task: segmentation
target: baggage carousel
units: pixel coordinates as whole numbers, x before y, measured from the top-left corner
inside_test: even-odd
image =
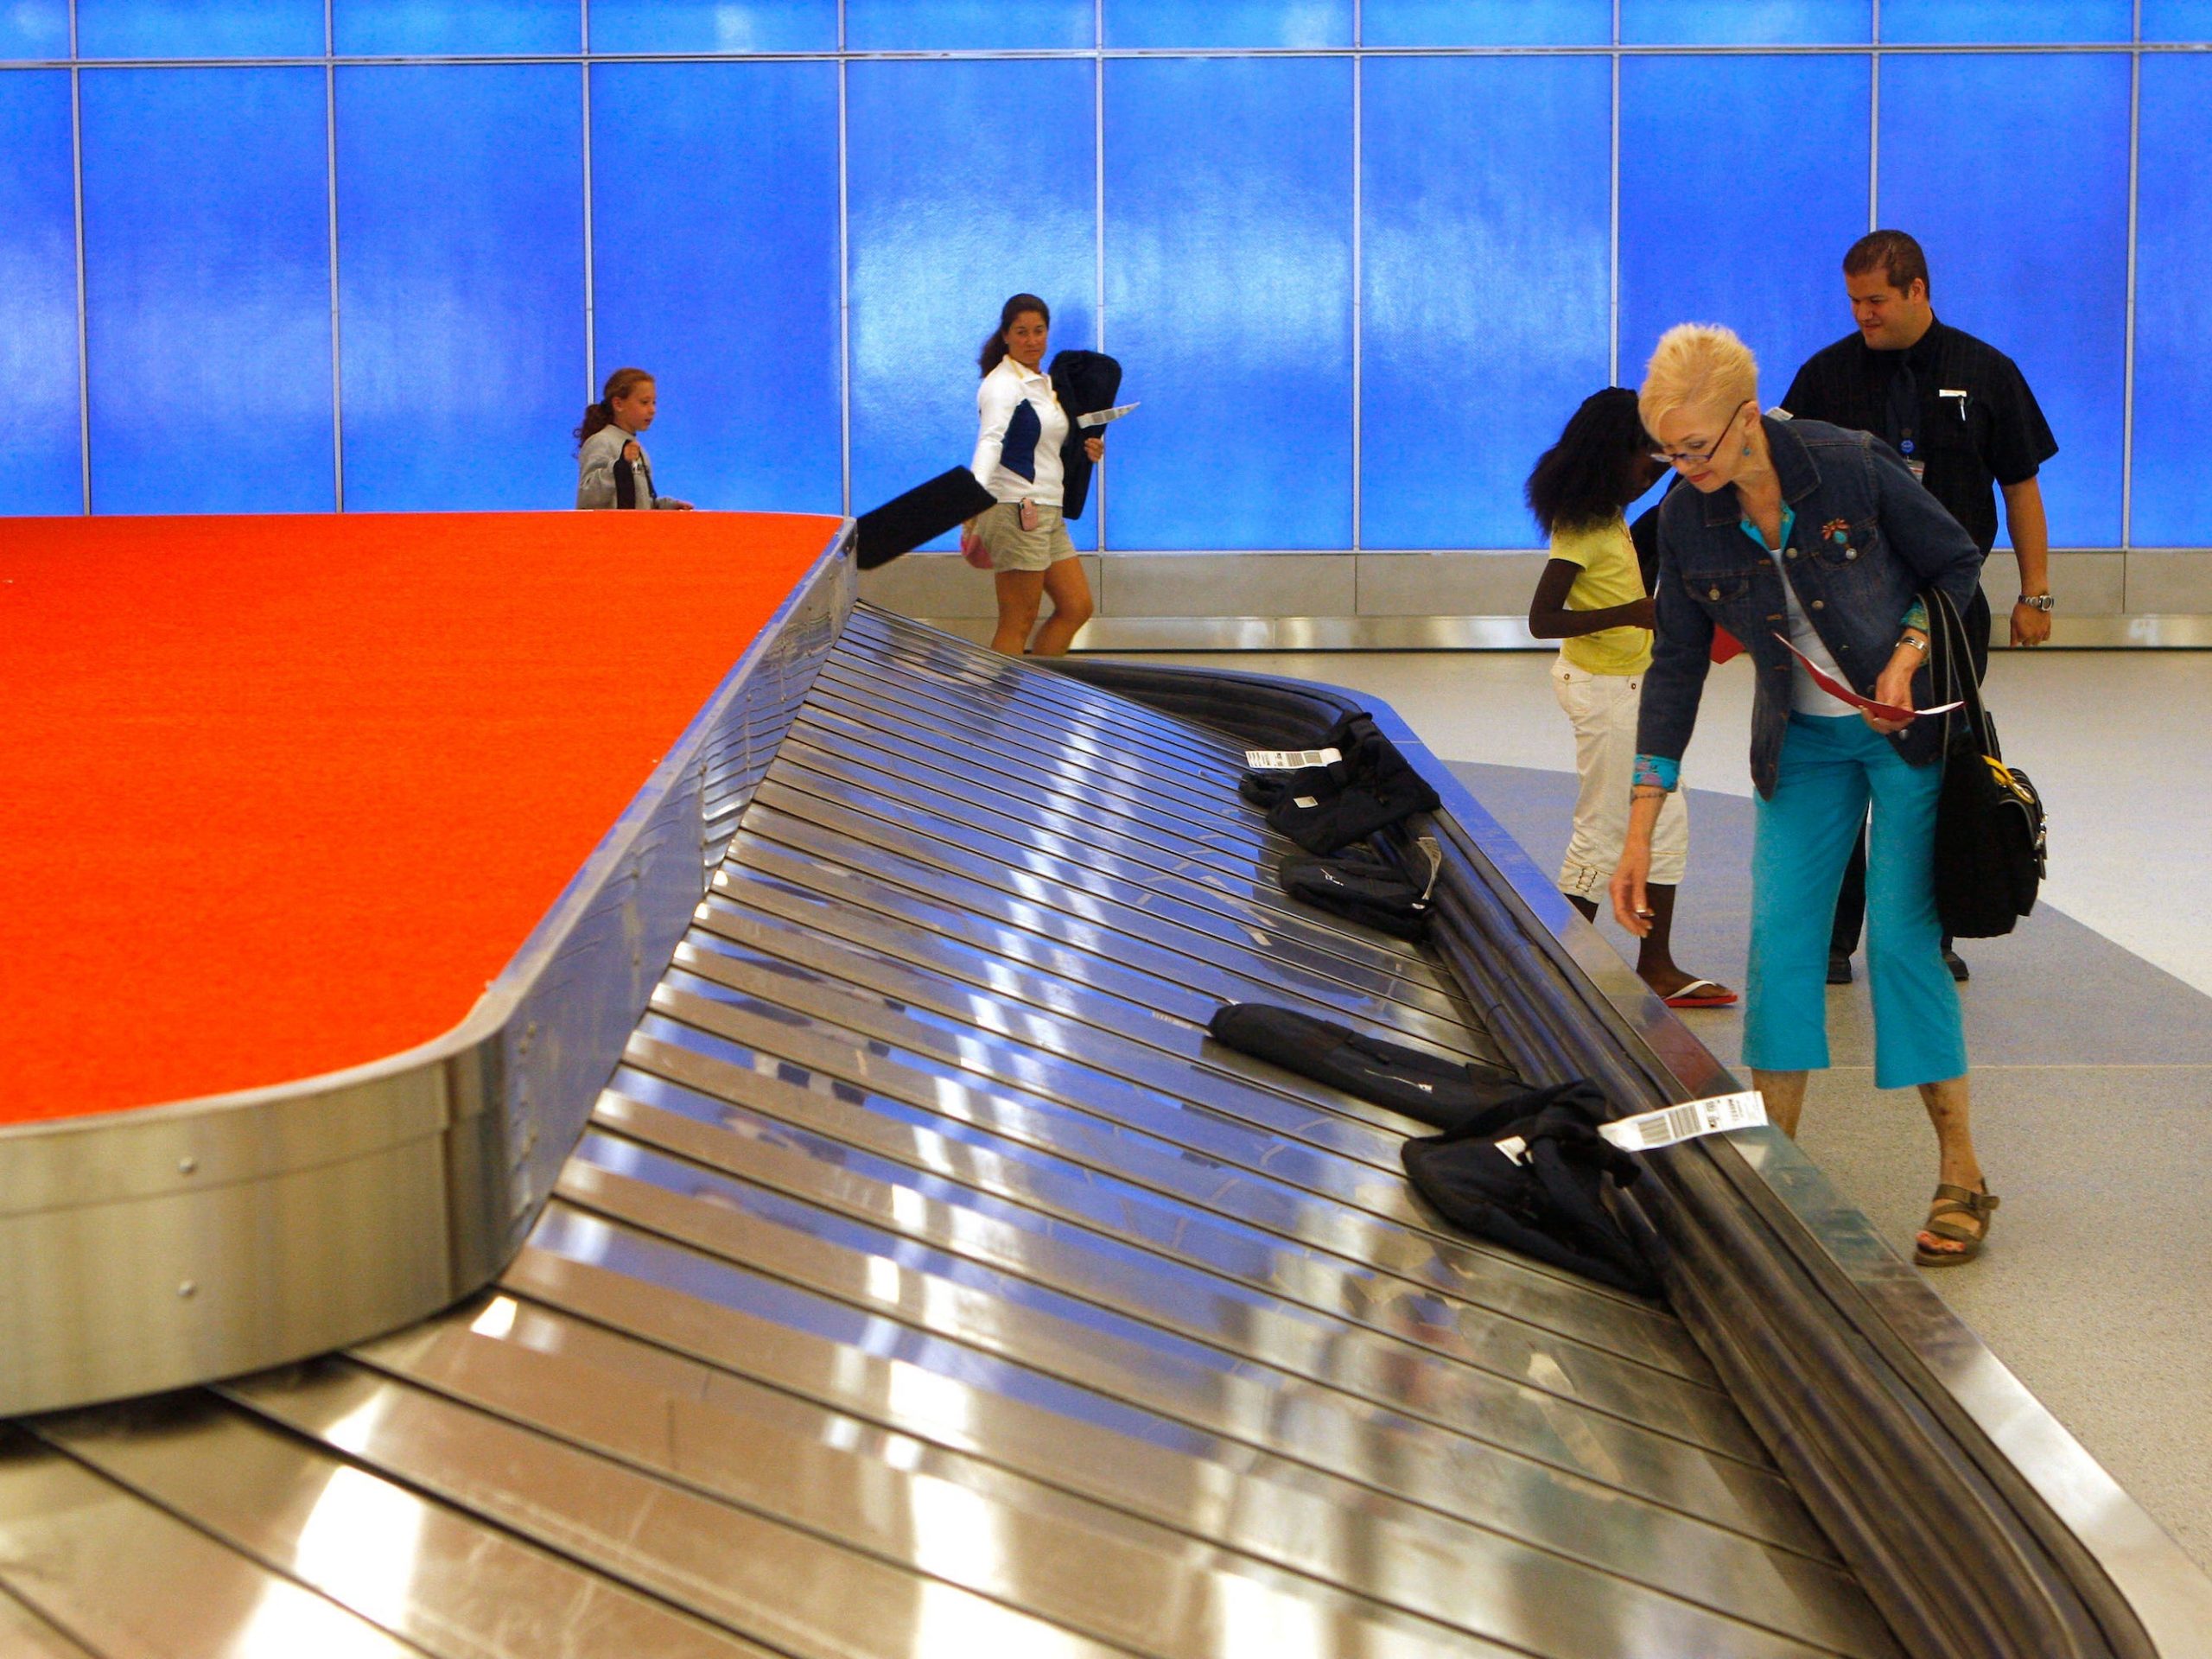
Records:
[[[441,1311],[312,1341],[294,1319],[149,1394],[70,1364],[1,1361],[0,1444],[0,1651],[10,1656],[1059,1655],[2026,1656],[2212,1654],[2212,1587],[1778,1135],[1758,1131],[1658,1152],[1622,1208],[1669,1287],[1665,1305],[1615,1293],[1452,1232],[1409,1192],[1397,1150],[1421,1125],[1224,1049],[1205,1031],[1223,1001],[1275,1001],[1544,1083],[1590,1076],[1624,1114],[1732,1086],[1408,731],[1375,709],[1446,803],[1411,827],[1444,851],[1433,942],[1416,947],[1293,905],[1272,878],[1287,843],[1236,795],[1246,743],[1300,747],[1355,703],[1325,687],[1111,664],[1025,664],[855,603],[842,538],[777,615],[671,769],[692,828],[664,840],[706,887],[647,879],[634,840],[594,861],[621,905],[572,894],[575,928],[611,914],[664,970],[623,999],[531,980],[491,1012],[541,1050],[578,1016],[556,1082],[440,1122],[449,1226]],[[0,1133],[0,1198],[36,1220],[10,1168],[66,1155],[29,1127]],[[480,1165],[510,1208],[488,1223],[454,1174]],[[677,910],[664,944],[639,894],[666,889]],[[536,941],[536,965],[576,959],[575,935]]]

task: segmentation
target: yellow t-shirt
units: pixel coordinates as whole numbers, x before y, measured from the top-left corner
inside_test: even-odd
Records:
[[[1604,524],[1554,533],[1550,542],[1549,556],[1583,567],[1567,594],[1566,609],[1581,611],[1602,609],[1629,603],[1647,596],[1634,546],[1624,520],[1618,516]],[[1625,677],[1643,673],[1652,659],[1652,632],[1640,627],[1618,626],[1563,640],[1560,652],[1570,664],[1592,674]]]

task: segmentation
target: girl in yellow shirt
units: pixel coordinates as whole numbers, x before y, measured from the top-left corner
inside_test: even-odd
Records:
[[[1526,485],[1528,504],[1549,537],[1550,556],[1531,601],[1529,626],[1535,637],[1563,641],[1553,673],[1555,695],[1574,728],[1580,785],[1571,839],[1558,880],[1568,900],[1592,922],[1625,841],[1643,675],[1651,661],[1654,614],[1623,512],[1664,471],[1642,425],[1635,392],[1617,386],[1595,393],[1581,404],[1556,443],[1540,458]],[[1677,887],[1686,869],[1688,836],[1684,791],[1670,793],[1655,833],[1648,892],[1652,925],[1641,944],[1637,972],[1673,1007],[1713,1007],[1735,1003],[1734,991],[1680,969],[1671,958],[1670,934]]]

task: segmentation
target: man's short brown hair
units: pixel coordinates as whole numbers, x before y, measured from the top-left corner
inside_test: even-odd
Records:
[[[1883,270],[1890,285],[1901,293],[1908,292],[1913,280],[1918,280],[1932,293],[1925,253],[1914,237],[1897,230],[1877,230],[1857,240],[1845,255],[1842,268],[1846,276],[1859,276],[1878,269]]]

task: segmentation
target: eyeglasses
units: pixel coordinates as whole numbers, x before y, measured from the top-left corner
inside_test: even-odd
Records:
[[[1666,465],[1677,467],[1702,465],[1713,458],[1740,415],[1743,404],[1739,404],[1719,434],[1701,449],[1675,452],[1650,451],[1650,458]]]

